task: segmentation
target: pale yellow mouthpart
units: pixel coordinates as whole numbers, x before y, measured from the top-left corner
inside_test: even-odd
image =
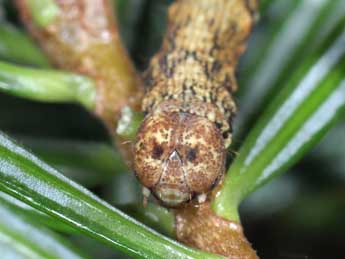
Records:
[[[189,200],[190,200],[190,194],[185,192],[183,192],[175,188],[165,187],[161,187],[156,190],[156,192],[155,192],[159,199],[160,200],[166,205],[170,207],[172,207],[177,206]]]

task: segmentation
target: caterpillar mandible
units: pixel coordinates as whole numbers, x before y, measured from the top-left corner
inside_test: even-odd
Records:
[[[246,39],[251,29],[258,3],[256,0],[179,0],[169,7],[168,16],[168,25],[161,49],[151,60],[148,69],[144,74],[144,78],[147,89],[142,106],[146,116],[138,131],[137,137],[134,148],[134,168],[137,176],[145,188],[144,195],[149,195],[150,191],[164,205],[168,207],[176,207],[198,196],[200,202],[204,201],[208,192],[215,186],[224,173],[226,158],[226,148],[230,145],[232,136],[232,119],[237,110],[232,94],[237,88],[234,72],[240,54],[244,51]]]

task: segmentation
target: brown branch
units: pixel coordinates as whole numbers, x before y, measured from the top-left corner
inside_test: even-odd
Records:
[[[227,220],[216,215],[211,208],[211,202],[222,186],[222,180],[217,187],[212,191],[205,203],[199,204],[195,202],[187,204],[184,207],[174,210],[175,216],[175,229],[177,239],[190,246],[198,248],[202,250],[214,253],[228,257],[232,259],[258,259],[256,252],[246,238],[244,234],[241,222]]]
[[[182,209],[176,210],[176,234],[178,239],[188,245],[202,249],[202,250],[226,256],[232,259],[257,259],[258,257],[245,237],[240,223],[226,220],[215,215],[211,208],[209,202],[206,202],[197,206],[193,205],[188,205]]]
[[[67,1],[55,0],[55,4],[59,7],[59,11],[57,15],[51,23],[44,27],[36,25],[29,7],[29,0],[17,0],[17,5],[24,23],[29,30],[31,34],[38,42],[53,64],[59,68],[88,76],[95,80],[97,85],[96,104],[93,112],[102,120],[108,129],[111,135],[116,141],[120,150],[127,158],[127,162],[131,162],[131,146],[116,134],[116,128],[121,112],[124,107],[129,107],[134,111],[140,111],[140,106],[143,93],[142,84],[122,44],[119,36],[118,29],[109,1],[105,0],[71,0]]]

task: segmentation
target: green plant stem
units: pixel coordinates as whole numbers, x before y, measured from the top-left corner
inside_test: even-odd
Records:
[[[130,107],[126,106],[121,110],[121,116],[118,122],[116,133],[123,138],[127,140],[132,141],[135,139],[137,131],[140,125],[144,118],[144,114],[140,112],[136,112],[131,109]]]
[[[23,97],[34,100],[49,102],[74,102],[79,103],[89,110],[92,111],[95,105],[95,100],[96,90],[94,82],[86,77],[70,73],[50,70],[45,70],[28,68],[11,65],[4,62],[0,62],[0,91],[12,94],[16,96]]]
[[[0,189],[60,221],[68,224],[75,229],[116,248],[124,252],[137,258],[212,258],[222,258],[222,257],[188,248],[157,233],[137,222],[92,194],[84,188],[66,178],[58,172],[15,143],[6,136],[1,133],[0,138]]]
[[[45,27],[49,25],[57,16],[59,12],[59,8],[57,4],[56,4],[54,0],[28,0],[27,2],[33,19],[37,26]]]
[[[160,206],[150,203],[149,202],[145,208],[142,204],[133,204],[123,205],[119,207],[129,215],[144,223],[144,224],[149,226],[168,236],[173,237],[174,235],[174,218],[173,214],[166,209]]]
[[[253,72],[242,85],[242,89],[243,95],[241,99],[241,108],[237,117],[236,126],[238,129],[236,134],[243,134],[243,129],[248,128],[248,124],[257,114],[271,96],[268,96],[273,88],[277,92],[280,87],[281,82],[285,82],[289,80],[291,74],[298,64],[313,51],[319,47],[326,37],[326,35],[340,22],[344,27],[345,21],[340,21],[345,15],[345,2],[341,0],[315,1],[299,1],[298,5],[291,13],[287,19],[282,22],[272,34],[271,40],[266,44],[266,48],[261,51],[261,57],[252,70]]]
[[[212,204],[216,214],[231,220],[239,220],[237,211],[239,203],[250,193],[289,167],[319,141],[338,117],[344,113],[345,99],[345,32],[341,32],[329,48],[322,54],[320,58],[310,57],[304,64],[292,77],[291,81],[273,101],[269,107],[263,114],[259,121],[246,139],[239,153],[227,174],[224,185]]]
[[[122,158],[119,153],[116,152],[112,146],[105,143],[97,142],[69,141],[46,139],[38,140],[24,137],[19,139],[33,150],[33,152],[49,164],[61,170],[64,174],[80,183],[84,186],[90,186],[108,182],[115,174],[126,172],[128,171],[127,166],[123,163]]]
[[[25,258],[32,259],[75,259],[90,258],[82,255],[69,245],[65,239],[37,224],[39,218],[35,219],[30,218],[24,213],[22,209],[9,202],[1,197],[0,200],[0,242],[20,254]]]
[[[42,225],[59,232],[72,234],[80,233],[68,225],[64,223],[56,221],[54,218],[20,201],[5,193],[0,191],[0,201],[10,205],[12,207],[16,209],[18,215],[20,215],[25,218],[32,221],[33,222],[39,222],[41,226]]]
[[[16,62],[21,64],[25,64],[34,65],[40,67],[50,67],[49,62],[40,50],[34,43],[30,38],[21,31],[10,25],[5,23],[0,23],[0,57],[1,57],[7,60]]]

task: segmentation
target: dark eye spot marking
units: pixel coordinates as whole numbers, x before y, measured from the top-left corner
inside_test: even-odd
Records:
[[[186,157],[188,161],[193,162],[196,158],[197,153],[197,149],[195,148],[191,148],[188,152]]]
[[[155,159],[160,159],[161,155],[162,155],[164,150],[163,150],[162,146],[158,145],[159,144],[154,144],[154,146],[152,152],[152,157]]]

